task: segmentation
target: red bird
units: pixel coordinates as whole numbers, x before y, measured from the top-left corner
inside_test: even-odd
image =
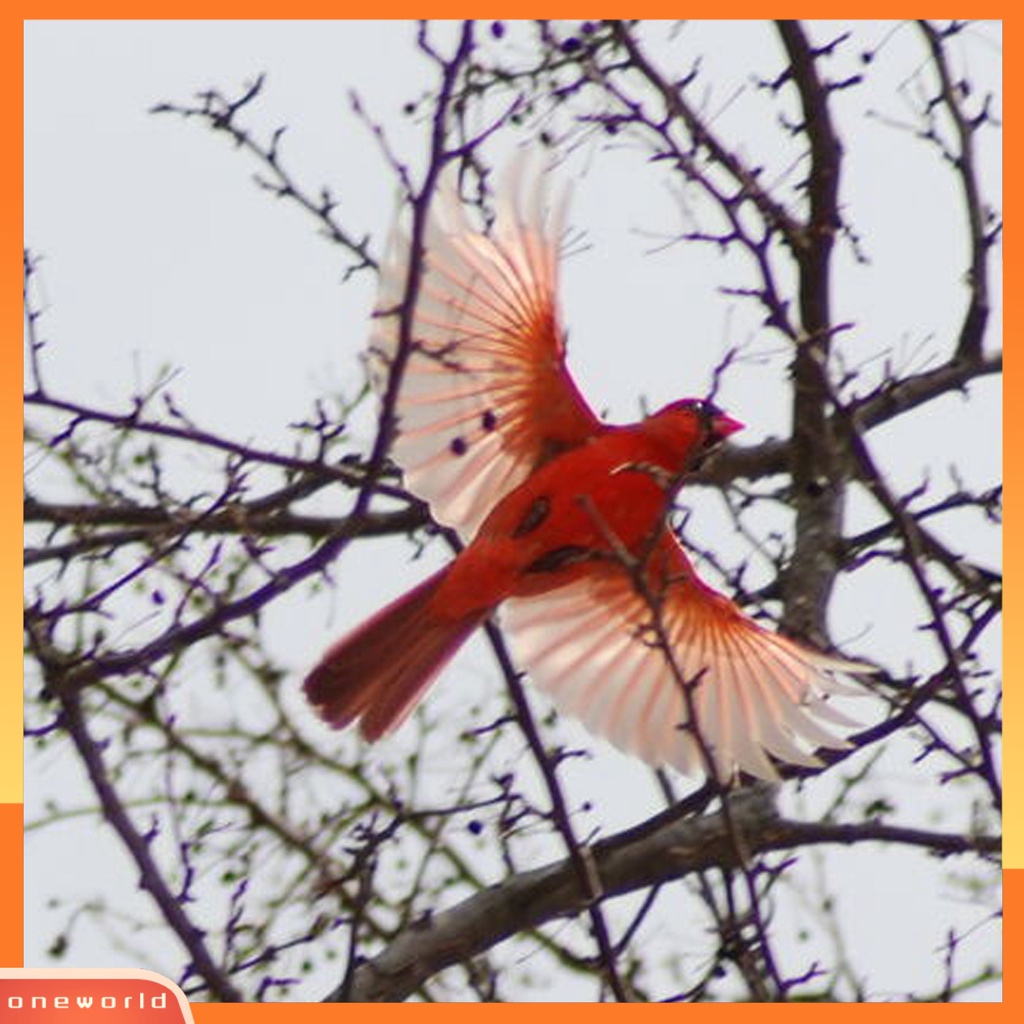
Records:
[[[424,272],[412,321],[413,348],[406,364],[397,404],[398,432],[392,453],[410,490],[427,501],[436,520],[457,530],[469,543],[449,565],[391,604],[331,648],[305,681],[305,693],[325,721],[338,729],[358,720],[363,737],[373,741],[399,726],[470,634],[498,609],[520,663],[561,709],[651,765],[672,765],[685,772],[709,768],[689,722],[691,707],[719,778],[730,778],[737,769],[762,778],[777,778],[773,760],[817,767],[814,748],[848,746],[825,725],[854,725],[828,702],[830,694],[864,691],[837,676],[868,670],[865,665],[824,655],[764,629],[701,580],[665,520],[685,474],[742,424],[700,398],[674,402],[635,425],[604,425],[583,400],[565,366],[565,336],[556,310],[560,214],[548,215],[540,185],[524,189],[519,174],[503,187],[493,230],[485,234],[471,225],[450,178],[431,207],[425,239]],[[382,276],[370,354],[373,384],[382,393],[399,343],[399,313],[408,270],[409,241],[397,231]]]

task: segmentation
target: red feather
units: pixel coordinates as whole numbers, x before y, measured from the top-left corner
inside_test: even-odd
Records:
[[[358,720],[364,736],[372,740],[399,726],[471,632],[500,607],[520,661],[559,706],[617,745],[655,764],[669,764],[687,772],[705,768],[696,729],[722,778],[739,769],[762,778],[776,777],[775,761],[816,765],[815,748],[847,745],[835,731],[853,725],[828,702],[832,694],[865,692],[848,677],[870,667],[819,653],[764,629],[700,579],[664,520],[688,469],[741,425],[707,402],[683,399],[630,426],[606,426],[591,412],[568,373],[557,307],[558,218],[545,215],[542,189],[527,190],[517,171],[503,193],[491,234],[472,228],[450,182],[428,224],[422,290],[412,319],[414,339],[397,405],[398,433],[393,452],[410,490],[427,500],[437,521],[455,527],[470,542],[449,566],[397,600],[330,649],[305,682],[307,695],[327,723],[339,728]],[[404,286],[408,243],[398,231],[382,274],[378,318],[370,341],[372,380],[382,390],[398,344],[396,311]]]

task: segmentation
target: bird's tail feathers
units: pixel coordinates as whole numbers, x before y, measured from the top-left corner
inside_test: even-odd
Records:
[[[305,693],[321,717],[334,728],[342,728],[358,720],[361,734],[370,741],[376,740],[398,728],[416,706],[432,682],[483,619],[483,613],[455,621],[438,618],[428,606],[449,570],[445,568],[390,604],[327,651],[305,681]]]

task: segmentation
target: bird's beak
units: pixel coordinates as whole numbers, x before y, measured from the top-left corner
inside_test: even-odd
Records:
[[[745,425],[741,422],[724,413],[718,412],[714,417],[712,421],[712,429],[715,435],[723,439],[743,429]]]

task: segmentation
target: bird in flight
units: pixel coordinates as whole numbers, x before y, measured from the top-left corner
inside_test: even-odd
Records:
[[[731,778],[739,771],[765,779],[778,778],[777,763],[820,767],[815,749],[848,747],[841,732],[857,724],[833,706],[832,695],[864,693],[855,676],[870,666],[816,651],[761,626],[701,579],[666,519],[685,477],[742,425],[707,399],[683,398],[628,426],[603,423],[586,403],[567,369],[565,333],[558,312],[558,264],[565,202],[549,207],[542,180],[517,168],[506,174],[498,193],[496,219],[488,232],[474,226],[451,173],[445,175],[427,216],[421,277],[401,361],[401,314],[409,271],[410,243],[405,231],[395,229],[383,269],[369,350],[371,381],[384,394],[393,366],[402,365],[392,457],[403,471],[406,488],[427,502],[435,521],[456,530],[466,544],[451,563],[384,608],[329,649],[305,680],[305,693],[324,721],[338,729],[357,721],[363,737],[373,741],[399,727],[466,639],[492,615],[498,614],[519,664],[560,710],[649,764]]]

